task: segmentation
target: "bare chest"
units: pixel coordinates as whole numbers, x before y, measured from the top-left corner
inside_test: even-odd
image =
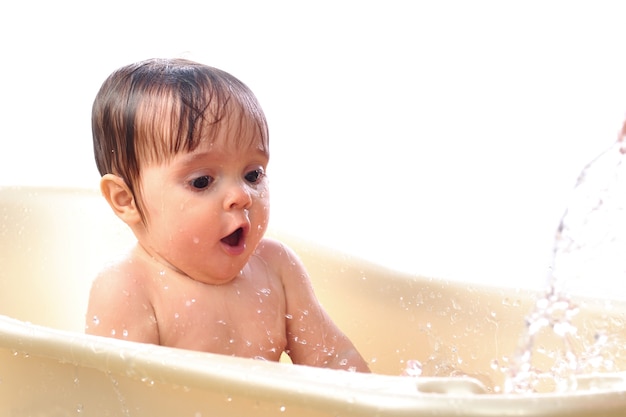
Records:
[[[261,285],[252,285],[248,283],[236,283],[236,285],[210,286],[198,283],[174,287],[163,287],[154,303],[161,345],[222,354],[271,360],[278,360],[286,345],[285,314],[285,302],[282,287],[268,280]]]

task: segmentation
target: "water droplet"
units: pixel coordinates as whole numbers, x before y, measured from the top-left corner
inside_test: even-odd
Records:
[[[279,409],[281,411],[279,412],[284,412],[286,411],[286,407],[283,405],[281,405]]]
[[[404,371],[404,375],[415,377],[419,377],[422,373],[422,365],[419,361],[415,360],[408,360]]]
[[[200,240],[199,237],[194,237],[193,239],[193,243],[195,244],[199,244]]]
[[[95,326],[98,326],[100,324],[100,320],[98,316],[94,315],[92,321]]]
[[[128,330],[126,329],[124,329],[122,333],[123,337],[128,337]]]
[[[148,377],[142,377],[141,380],[143,382],[149,386],[151,387],[155,385],[155,381],[152,379]]]

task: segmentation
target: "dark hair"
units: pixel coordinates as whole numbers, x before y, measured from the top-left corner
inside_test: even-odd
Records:
[[[191,152],[204,140],[215,140],[221,128],[238,129],[232,137],[236,138],[234,145],[256,145],[269,155],[269,136],[267,124],[263,111],[252,91],[235,77],[221,70],[185,59],[151,59],[122,67],[111,74],[104,82],[95,99],[92,110],[92,126],[94,153],[97,166],[101,176],[110,173],[123,178],[135,197],[142,164],[149,162],[163,162],[180,152]],[[255,131],[250,132],[250,123]]]

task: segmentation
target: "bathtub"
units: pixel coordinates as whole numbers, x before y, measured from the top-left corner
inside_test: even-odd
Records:
[[[316,292],[328,312],[353,341],[372,368],[372,375],[291,365],[285,361],[274,363],[189,351],[84,335],[83,326],[90,281],[103,264],[131,245],[133,238],[96,191],[58,188],[0,187],[0,416],[8,416],[288,416],[466,416],[511,415],[556,416],[626,415],[626,361],[619,352],[613,358],[613,371],[579,376],[577,390],[520,395],[500,393],[504,378],[493,362],[512,355],[525,328],[524,320],[540,292],[510,288],[495,288],[399,273],[274,230],[269,233],[284,240],[298,252],[310,272]],[[578,299],[580,313],[575,317],[580,339],[594,339],[598,327],[623,336],[626,304],[621,300]],[[422,362],[422,377],[401,375],[410,360]]]

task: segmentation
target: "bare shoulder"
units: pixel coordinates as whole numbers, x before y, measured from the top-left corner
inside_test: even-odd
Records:
[[[264,238],[257,247],[256,254],[262,258],[266,263],[280,275],[283,280],[283,284],[293,279],[302,280],[308,280],[308,276],[302,262],[296,253],[288,246],[279,240],[268,238]]]
[[[90,298],[103,299],[107,299],[108,302],[119,300],[121,295],[125,296],[128,295],[139,296],[143,291],[143,272],[131,257],[127,257],[105,266],[97,275],[92,284]]]
[[[276,239],[264,237],[259,244],[256,250],[257,254],[259,254],[265,258],[273,259],[277,257],[283,257],[293,253],[293,251],[286,245],[282,242]]]
[[[152,337],[143,340],[147,333],[152,333],[149,329],[154,314],[144,282],[145,272],[135,260],[130,256],[105,266],[93,281],[89,298],[85,329],[87,333],[99,335],[126,338],[130,330],[137,326],[145,328],[140,332],[134,332],[135,336],[141,334],[142,341],[153,341]]]

